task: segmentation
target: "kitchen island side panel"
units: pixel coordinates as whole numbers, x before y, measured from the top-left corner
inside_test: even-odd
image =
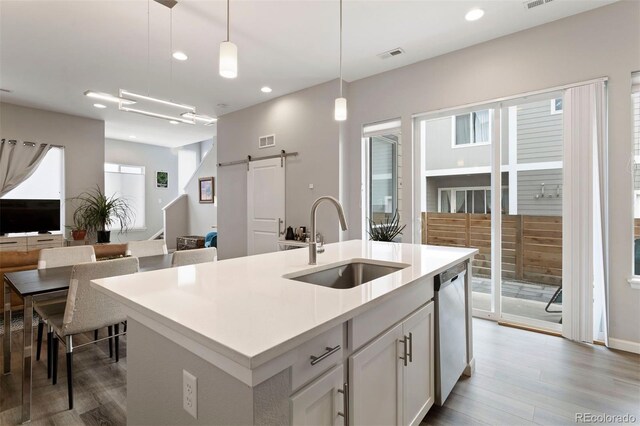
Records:
[[[161,424],[182,425],[251,425],[254,421],[254,412],[253,389],[230,375],[168,339],[129,317],[127,335],[127,424],[132,425],[157,425]],[[197,403],[198,419],[193,418],[183,408],[183,370],[186,370],[197,378]]]

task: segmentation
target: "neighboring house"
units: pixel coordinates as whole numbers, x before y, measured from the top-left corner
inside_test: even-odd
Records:
[[[562,142],[563,138],[562,99],[558,98],[503,108],[503,125],[516,128],[502,133],[508,135],[502,142],[502,213],[508,214],[543,215],[562,216]],[[491,213],[491,185],[490,170],[492,123],[489,110],[479,110],[459,115],[440,117],[424,122],[425,152],[426,210],[433,212],[472,213]]]

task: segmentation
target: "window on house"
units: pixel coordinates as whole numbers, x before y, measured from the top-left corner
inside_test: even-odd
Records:
[[[124,165],[109,163],[105,163],[104,169],[105,171],[105,195],[108,197],[114,196],[121,197],[127,201],[133,212],[134,216],[134,220],[131,225],[131,229],[145,229],[146,225],[145,218],[145,167],[141,166]]]
[[[474,187],[470,188],[439,188],[439,201],[438,212],[443,213],[464,213],[487,214],[491,213],[491,191],[490,187]],[[508,188],[504,187],[502,191],[502,213],[508,212]]]
[[[457,115],[453,117],[453,136],[454,146],[460,146],[490,143],[490,115],[489,110],[483,110],[472,112],[467,114]]]
[[[563,112],[563,100],[560,96],[560,98],[556,98],[551,100],[550,103],[550,114],[559,114]]]

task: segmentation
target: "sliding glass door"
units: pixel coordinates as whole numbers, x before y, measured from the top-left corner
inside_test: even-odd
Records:
[[[416,131],[422,151],[421,159],[422,243],[426,244],[477,248],[479,252],[472,261],[473,280],[472,284],[474,313],[493,318],[498,311],[496,287],[493,283],[494,268],[492,232],[493,201],[492,144],[500,142],[497,126],[495,105],[487,105],[473,109],[461,110],[426,117],[416,121]]]
[[[562,256],[563,182],[562,151],[563,145],[562,98],[560,93],[550,93],[539,97],[483,105],[420,117],[415,120],[415,132],[421,148],[421,197],[422,240],[424,244],[472,247],[479,251],[472,262],[473,315],[559,331],[562,317]]]
[[[506,208],[502,217],[501,272],[500,293],[501,319],[510,322],[522,323],[539,328],[560,331],[562,318],[563,204],[563,104],[561,94],[552,93],[540,97],[512,101],[502,104],[503,134],[502,158],[507,159],[502,177],[508,191],[503,202]]]

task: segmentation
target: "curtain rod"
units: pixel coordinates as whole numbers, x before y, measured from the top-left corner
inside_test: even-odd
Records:
[[[457,110],[494,103],[505,102],[511,100],[554,92],[598,82],[607,82],[609,77],[600,77],[594,79],[557,86],[549,88],[526,92],[518,94],[471,103],[458,106],[443,108],[430,111],[412,114],[410,118],[417,118],[425,116],[430,116]]]
[[[279,158],[281,159],[281,168],[284,164],[284,158],[291,156],[297,156],[298,152],[287,153],[283,150],[281,150],[280,154],[258,157],[253,157],[249,154],[246,159],[227,162],[222,163],[218,163],[218,167],[222,167],[235,165],[242,164],[247,164],[247,169],[250,162],[268,159]]]
[[[18,141],[14,139],[9,139],[1,138],[1,143],[7,142],[10,144],[17,144]],[[40,146],[45,148],[48,144],[50,147],[59,148],[63,148],[65,147],[61,145],[49,144],[41,143]],[[29,145],[33,147],[37,146],[37,142],[25,141],[23,141],[23,145]]]

